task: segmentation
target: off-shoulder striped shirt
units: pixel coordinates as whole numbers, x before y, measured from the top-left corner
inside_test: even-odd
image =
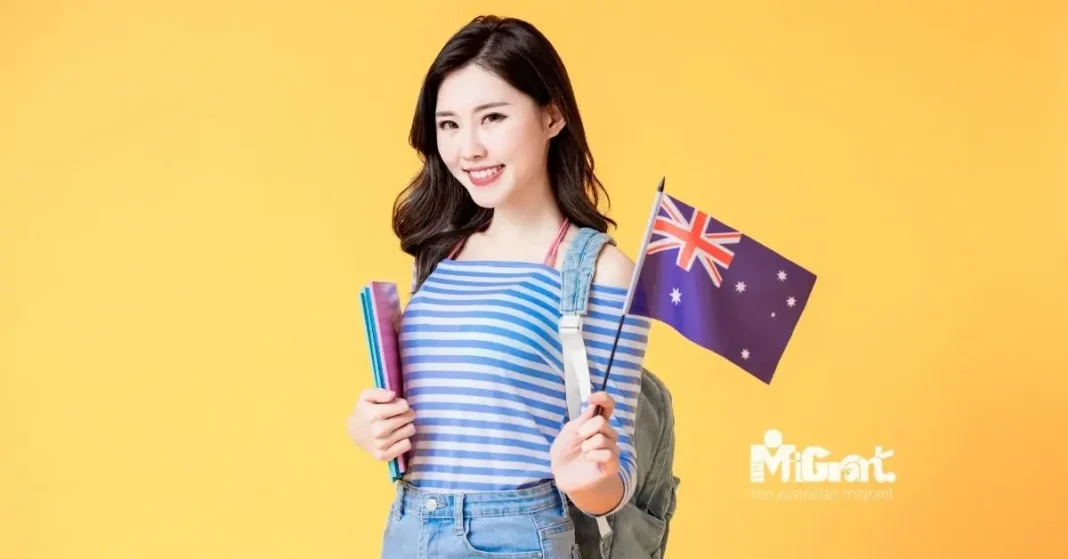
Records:
[[[559,333],[561,284],[559,270],[541,263],[497,261],[459,261],[447,259],[440,263],[406,305],[401,324],[400,338],[405,397],[415,412],[415,434],[406,479],[419,487],[452,492],[493,491],[525,488],[551,478],[549,448],[566,420],[567,409]],[[610,423],[619,434],[620,458],[625,503],[633,494],[636,469],[633,441],[635,413],[650,323],[645,317],[626,316],[606,389],[616,403]],[[601,387],[627,289],[593,284],[583,330],[594,392]]]

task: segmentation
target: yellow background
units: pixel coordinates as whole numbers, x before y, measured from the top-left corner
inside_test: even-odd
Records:
[[[658,325],[647,364],[672,386],[679,417],[677,471],[684,480],[670,547],[672,557],[1065,557],[1066,462],[1068,227],[1065,13],[1055,2],[713,2],[709,4],[524,2],[375,3],[339,2],[51,2],[0,2],[0,558],[335,558],[375,556],[391,492],[385,466],[364,456],[345,436],[345,418],[370,375],[359,315],[358,286],[371,279],[408,281],[409,262],[390,232],[390,203],[417,166],[405,139],[423,71],[448,36],[475,14],[490,11],[529,18],[553,40],[568,65],[625,251],[635,255],[657,180],[666,174],[668,189],[818,273],[816,290],[773,385],[768,387]],[[898,475],[891,500],[871,503],[754,501],[748,479],[748,449],[770,427],[782,429],[787,443],[869,455],[877,444],[896,450],[887,466]]]

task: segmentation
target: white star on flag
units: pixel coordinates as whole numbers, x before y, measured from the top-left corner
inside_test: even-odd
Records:
[[[740,293],[745,291],[746,287],[746,285],[743,281],[739,281],[736,285],[736,291]]]
[[[796,303],[796,299],[795,298],[791,296],[792,297],[788,297],[787,302],[786,302],[789,307],[794,307]]]
[[[777,277],[779,281],[785,281],[787,277],[787,275],[785,271],[781,270],[777,272]]]
[[[748,360],[750,353],[748,349],[743,349],[741,353],[741,356],[743,360]]]
[[[671,300],[673,304],[678,305],[681,301],[681,293],[678,288],[673,288],[670,294]]]

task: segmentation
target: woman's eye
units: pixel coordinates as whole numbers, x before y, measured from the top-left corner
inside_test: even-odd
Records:
[[[438,129],[451,129],[456,127],[455,122],[448,120],[443,120],[438,123]]]
[[[500,113],[490,113],[483,118],[487,122],[492,122],[502,120],[506,118],[506,116]]]

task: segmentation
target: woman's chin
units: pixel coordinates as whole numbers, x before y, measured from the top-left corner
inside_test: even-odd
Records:
[[[474,203],[479,206],[486,209],[493,209],[500,206],[506,197],[509,190],[493,186],[487,187],[469,187],[468,191],[471,198]]]

